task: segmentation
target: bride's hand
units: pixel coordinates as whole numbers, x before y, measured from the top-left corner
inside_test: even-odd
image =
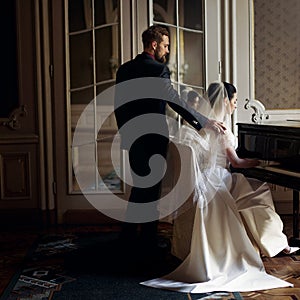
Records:
[[[222,133],[224,134],[226,130],[226,128],[223,124],[222,122],[217,122],[219,121],[209,119],[206,124],[205,127],[205,128],[214,130],[217,133]]]
[[[255,167],[259,165],[260,165],[260,161],[256,159],[252,159],[246,158],[244,160],[245,167],[244,165],[245,168],[250,168]]]

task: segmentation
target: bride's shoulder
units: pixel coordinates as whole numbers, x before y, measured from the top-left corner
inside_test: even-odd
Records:
[[[230,129],[226,129],[224,135],[223,133],[223,138],[224,142],[228,145],[228,144],[235,145],[235,137],[233,133]]]

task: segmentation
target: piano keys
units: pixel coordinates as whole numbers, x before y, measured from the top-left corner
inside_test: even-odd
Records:
[[[238,123],[238,145],[237,152],[239,157],[250,158],[256,158],[262,161],[261,165],[257,167],[248,169],[232,169],[236,172],[242,172],[245,176],[255,178],[267,182],[293,189],[293,235],[292,244],[299,246],[300,242],[299,233],[299,202],[300,180],[300,120],[292,120],[281,122],[270,122],[259,124]]]

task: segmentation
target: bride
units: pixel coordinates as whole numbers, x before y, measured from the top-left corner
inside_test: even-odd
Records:
[[[152,287],[191,293],[203,293],[216,291],[241,292],[292,286],[292,284],[267,274],[261,259],[261,255],[273,257],[282,251],[290,253],[299,249],[289,247],[287,237],[282,233],[283,226],[282,221],[275,211],[270,191],[267,184],[245,178],[242,174],[229,172],[229,165],[243,168],[257,166],[258,160],[242,159],[237,156],[235,150],[235,138],[231,131],[231,115],[236,107],[236,91],[234,86],[224,82],[212,82],[207,91],[207,100],[201,99],[201,112],[206,112],[207,116],[223,122],[227,129],[225,134],[219,135],[208,129],[202,129],[198,132],[188,125],[183,125],[180,130],[178,143],[189,146],[193,153],[195,168],[195,184],[193,205],[176,219],[174,223],[173,254],[184,260],[175,270],[163,277],[142,282],[143,285]],[[189,245],[181,241],[189,241],[184,236],[191,236]],[[188,226],[184,226],[190,222],[190,232]]]

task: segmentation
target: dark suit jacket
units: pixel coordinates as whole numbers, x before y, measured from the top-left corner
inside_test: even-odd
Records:
[[[130,120],[138,116],[146,115],[150,113],[165,115],[166,107],[166,103],[180,115],[189,123],[198,130],[202,128],[208,119],[194,110],[183,100],[179,96],[177,92],[172,86],[170,78],[170,72],[167,66],[154,60],[152,56],[143,52],[134,59],[125,63],[118,68],[116,79],[115,113],[117,124],[120,131],[122,142],[122,148],[127,149],[126,141],[130,133],[120,128]],[[157,121],[151,126],[155,126],[168,137],[168,128],[165,116],[162,120]],[[133,101],[126,102],[131,96],[132,91],[142,95],[139,99],[134,97]],[[144,97],[145,94],[151,95],[154,89],[155,93],[159,93],[157,97]],[[142,79],[141,83],[130,80],[139,78]],[[158,81],[152,82],[151,78],[162,78]],[[118,87],[120,83],[125,83],[122,87]],[[132,81],[133,85],[129,85]]]

